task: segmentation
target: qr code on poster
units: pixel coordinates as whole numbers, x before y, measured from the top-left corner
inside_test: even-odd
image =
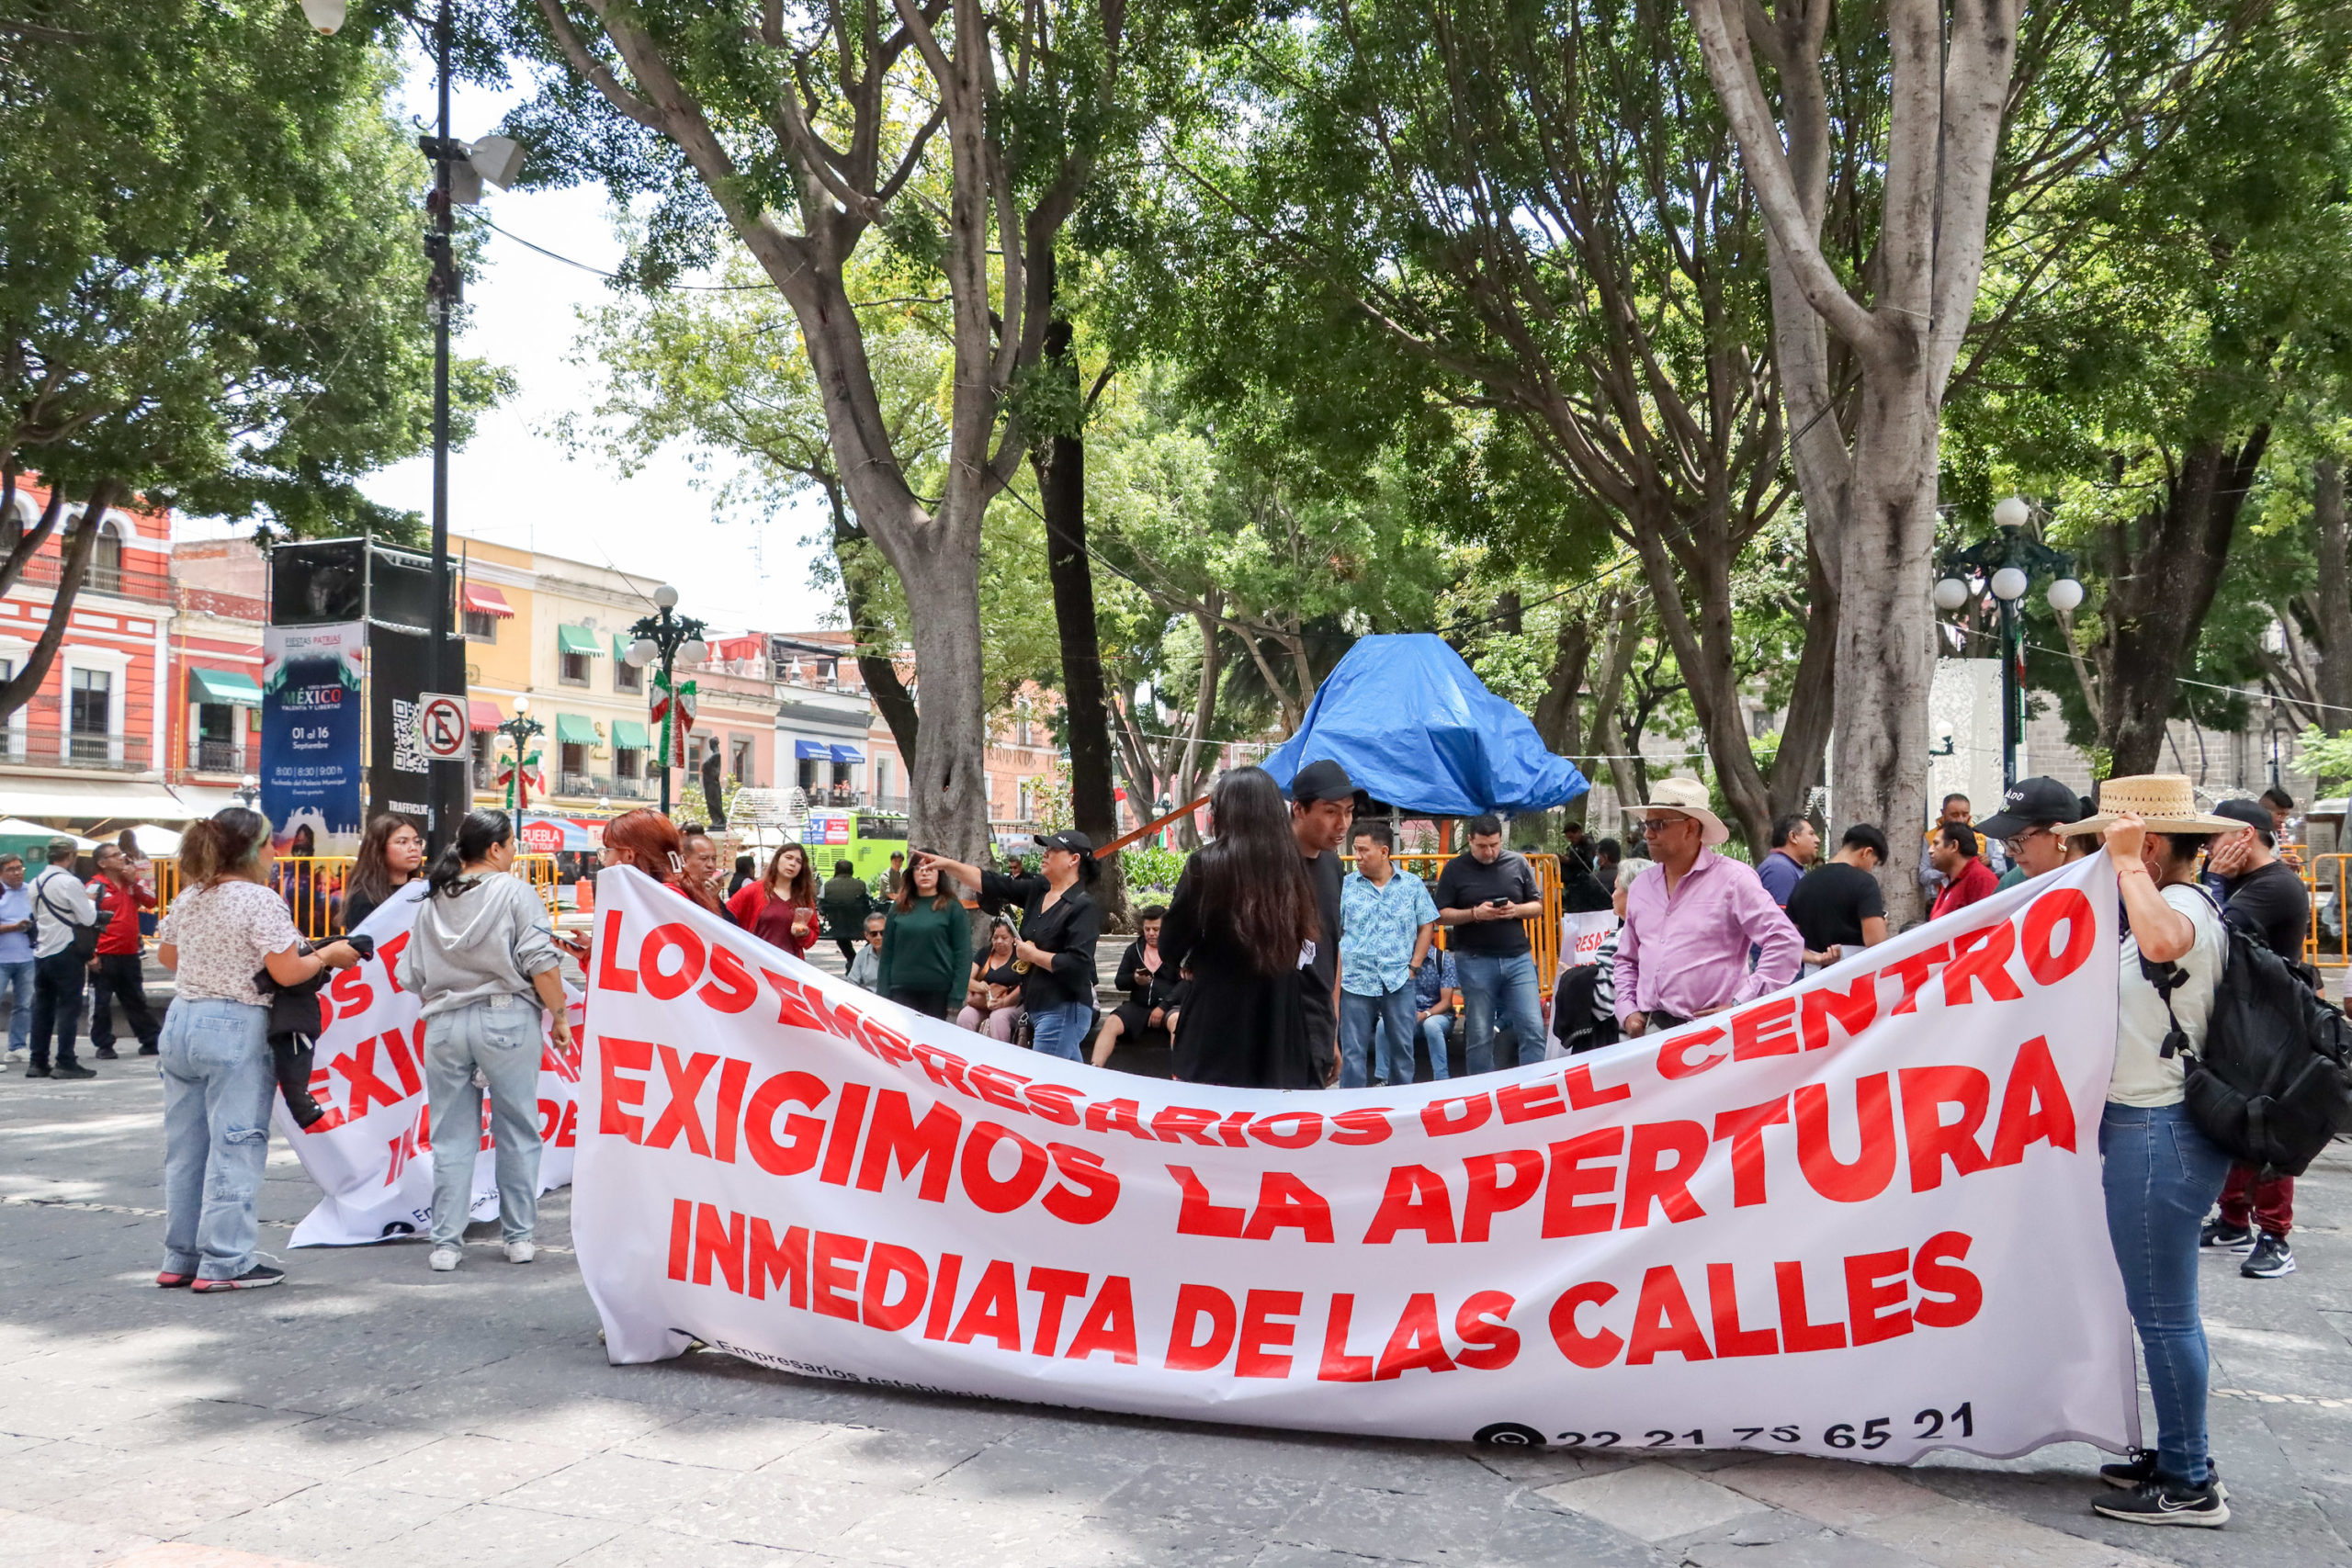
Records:
[[[431,770],[430,759],[422,745],[419,734],[418,716],[421,705],[394,697],[391,704],[394,743],[393,766],[394,771],[420,774],[429,774]]]

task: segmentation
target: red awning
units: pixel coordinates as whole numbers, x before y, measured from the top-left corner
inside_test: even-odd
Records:
[[[469,581],[463,584],[461,599],[464,609],[469,612],[511,618],[515,613],[498,589]]]
[[[471,729],[478,732],[496,729],[503,721],[503,716],[496,703],[481,699],[469,699]]]

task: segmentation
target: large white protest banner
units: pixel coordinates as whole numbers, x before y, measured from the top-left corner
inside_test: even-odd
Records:
[[[342,972],[320,993],[325,1024],[315,1046],[311,1090],[329,1114],[307,1131],[296,1127],[279,1100],[275,1124],[325,1195],[296,1228],[291,1246],[353,1245],[421,1235],[430,1226],[433,1170],[430,1117],[424,1085],[421,1004],[394,976],[424,890],[419,880],[391,896],[358,929],[376,942],[376,956]],[[538,1185],[543,1192],[571,1182],[578,1124],[578,1046],[568,1054],[544,1043],[537,1109],[545,1142]],[[472,1182],[471,1218],[487,1221],[498,1213],[487,1095]]]
[[[1899,937],[1783,992],[1663,1035],[1500,1074],[1400,1089],[1275,1094],[1146,1079],[1038,1056],[918,1016],[790,959],[632,873],[603,877],[590,994],[573,1239],[616,1362],[674,1357],[695,1340],[793,1372],[1089,1407],[1317,1429],[1621,1450],[1744,1448],[1899,1461],[1940,1446],[2006,1456],[2068,1438],[2120,1448],[2138,1438],[2130,1328],[2103,1223],[2097,1134],[2113,1044],[2118,953],[2112,874],[2102,856]]]

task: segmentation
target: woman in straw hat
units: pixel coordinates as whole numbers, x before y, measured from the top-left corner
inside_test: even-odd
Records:
[[[2121,954],[2115,1061],[2099,1134],[2109,1230],[2144,1354],[2157,1421],[2157,1447],[2101,1469],[2101,1478],[2120,1491],[2093,1505],[2101,1515],[2133,1522],[2218,1527],[2230,1514],[2207,1447],[2209,1355],[2198,1303],[2199,1227],[2227,1178],[2230,1159],[2205,1136],[2184,1109],[2184,1060],[2164,1045],[2175,1017],[2192,1051],[2203,1043],[2226,949],[2222,920],[2194,881],[2199,858],[2214,834],[2234,830],[2236,822],[2198,811],[2188,778],[2182,775],[2142,775],[2109,780],[2101,787],[2098,813],[2057,830],[2063,835],[2099,832],[2115,864],[2129,935]],[[2142,973],[2141,959],[2185,971],[2168,1015],[2164,998]]]

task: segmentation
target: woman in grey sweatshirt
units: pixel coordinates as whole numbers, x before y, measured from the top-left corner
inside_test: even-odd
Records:
[[[513,1264],[531,1261],[542,1141],[537,1111],[544,1007],[555,1043],[568,1049],[571,1033],[548,912],[534,890],[510,873],[516,853],[512,821],[503,810],[470,811],[430,873],[428,889],[400,964],[398,981],[421,999],[435,1172],[430,1268],[443,1272],[458,1267],[462,1234],[469,1219],[481,1114],[477,1071],[491,1091],[496,1178],[505,1255]]]

